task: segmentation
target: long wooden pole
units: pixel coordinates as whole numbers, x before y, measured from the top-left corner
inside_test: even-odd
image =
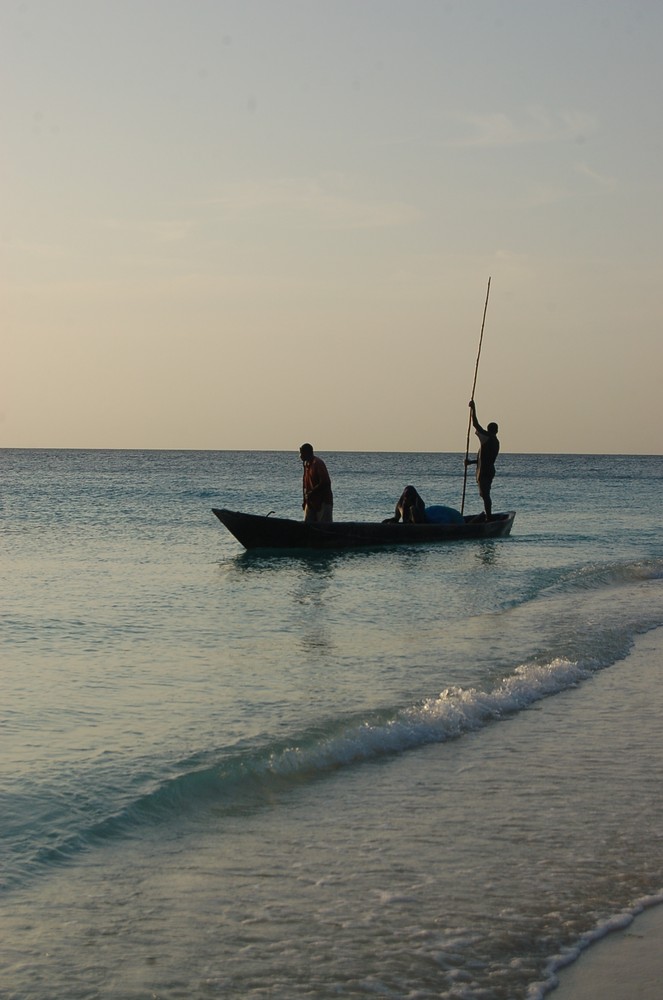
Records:
[[[474,373],[471,395],[471,400],[473,400],[476,387],[480,357],[481,353],[484,331],[490,289],[491,279],[489,276],[483,314],[479,343]],[[469,455],[469,446],[472,423],[472,414],[470,413],[468,424],[464,470],[463,489],[461,507],[461,513],[464,513],[464,508],[466,492],[467,474],[467,462]]]

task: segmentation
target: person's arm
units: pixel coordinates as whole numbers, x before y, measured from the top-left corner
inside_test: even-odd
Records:
[[[469,403],[471,413],[471,417],[474,428],[476,429],[477,425],[476,413],[475,408],[474,400],[472,399]],[[469,457],[466,457],[465,462],[465,467],[477,464],[477,458],[470,459]]]
[[[487,436],[487,432],[480,424],[477,418],[475,404],[473,399],[469,402],[469,406],[471,411],[472,424],[478,436],[482,435]]]
[[[309,502],[317,486],[315,479],[315,467],[314,460],[311,460],[306,463],[303,480],[303,507],[305,508]]]
[[[317,458],[314,459],[310,470],[311,478],[311,484],[309,489],[306,494],[307,501],[324,486],[331,486],[331,480],[327,469],[323,462]]]
[[[401,518],[401,502],[402,498],[400,498],[396,505],[394,514],[392,517],[383,519],[383,523],[398,523]]]
[[[309,495],[318,492],[324,483],[326,477],[328,480],[329,476],[325,477],[321,463],[316,459],[313,464],[312,473],[312,483]]]

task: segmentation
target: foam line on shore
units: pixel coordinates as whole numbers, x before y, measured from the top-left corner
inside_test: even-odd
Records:
[[[565,967],[558,966],[558,986],[554,990],[554,1000],[624,1000],[625,996],[638,997],[638,1000],[660,1000],[663,977],[663,950],[660,945],[663,935],[663,893],[641,901],[640,907],[634,912],[615,917],[587,936],[580,945],[578,962],[568,955],[569,964]]]

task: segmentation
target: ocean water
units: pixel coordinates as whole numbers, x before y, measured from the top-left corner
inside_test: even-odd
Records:
[[[493,493],[495,509],[518,511],[511,538],[383,551],[269,556],[245,553],[211,514],[213,505],[300,518],[301,467],[296,449],[286,452],[1,451],[0,456],[0,749],[0,996],[17,1000],[162,1000],[215,998],[457,998],[461,1000],[538,1000],[555,988],[556,971],[593,940],[663,897],[663,738],[663,538],[661,532],[663,457],[500,455]],[[412,481],[427,502],[460,506],[463,461],[459,455],[323,453],[334,481],[336,520],[386,518],[405,484]],[[468,481],[466,511],[480,510],[475,483]]]

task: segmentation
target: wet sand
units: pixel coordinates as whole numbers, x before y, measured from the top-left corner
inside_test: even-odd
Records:
[[[624,930],[612,932],[586,950],[574,964],[559,972],[559,985],[550,996],[557,1000],[660,1000],[663,995],[663,904],[646,909]]]

